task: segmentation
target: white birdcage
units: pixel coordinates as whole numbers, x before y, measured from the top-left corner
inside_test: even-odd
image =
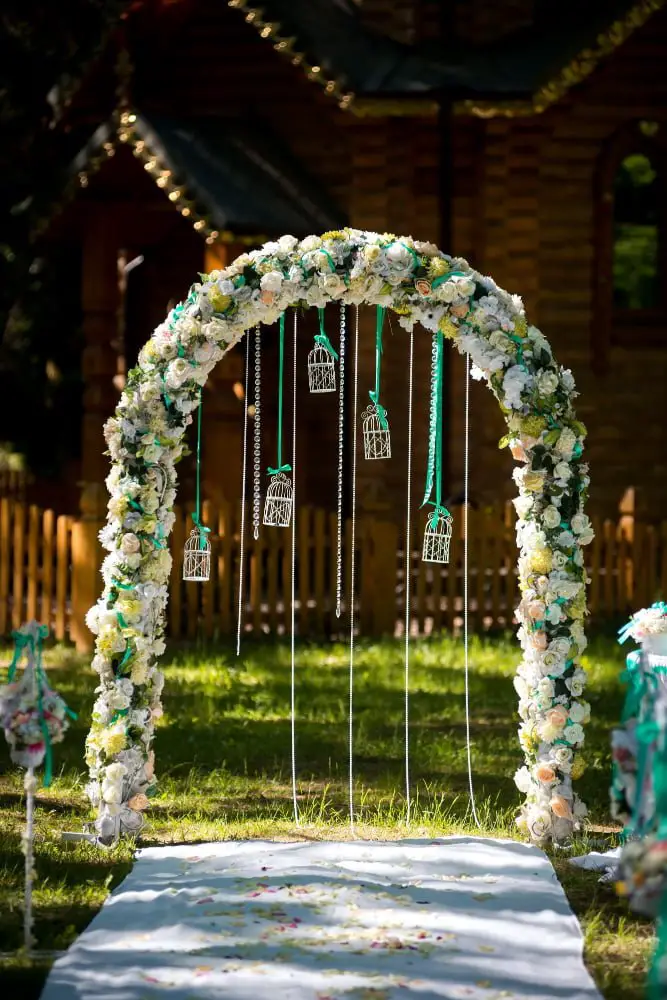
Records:
[[[210,580],[211,547],[206,532],[195,526],[186,542],[184,552],[183,581],[201,582]]]
[[[291,521],[293,500],[292,493],[292,485],[290,480],[284,473],[280,472],[272,476],[267,491],[265,501],[263,517],[263,524],[267,526],[288,527]]]
[[[324,393],[336,391],[336,379],[334,357],[326,347],[317,343],[309,353],[307,365],[308,369],[309,389],[311,393]]]
[[[385,459],[391,457],[391,444],[389,427],[386,420],[386,415],[383,410],[384,422],[384,427],[376,404],[372,403],[363,411],[362,416],[364,455],[365,459]]]
[[[423,562],[448,563],[450,554],[450,545],[452,534],[453,517],[448,512],[436,509],[429,517],[424,534],[422,558]]]

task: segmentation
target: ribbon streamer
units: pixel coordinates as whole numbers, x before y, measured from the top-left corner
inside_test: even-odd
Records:
[[[280,315],[279,326],[279,364],[278,387],[278,419],[277,442],[277,457],[276,468],[267,468],[267,472],[271,477],[282,472],[288,472],[292,470],[289,464],[283,463],[282,458],[283,409],[283,383],[284,361],[285,316],[285,315],[284,313]]]
[[[439,331],[434,334],[434,372],[432,381],[430,415],[429,438],[429,448],[425,489],[422,507],[430,503],[434,485],[436,493],[434,504],[435,508],[431,522],[432,527],[437,526],[437,517],[444,511],[446,516],[450,515],[442,503],[442,451],[443,415],[442,410],[444,335]]]
[[[200,386],[199,395],[199,401],[197,427],[196,468],[196,510],[191,515],[193,522],[199,531],[200,541],[200,549],[203,550],[206,546],[206,534],[210,532],[210,528],[204,526],[201,522],[201,442],[202,418],[203,401],[202,394],[202,389]],[[157,547],[163,547],[158,541]]]
[[[378,306],[376,313],[376,368],[375,389],[368,392],[372,402],[376,407],[378,419],[381,427],[385,431],[388,427],[388,423],[385,409],[380,403],[381,359],[383,351],[382,335],[386,310],[385,306]]]

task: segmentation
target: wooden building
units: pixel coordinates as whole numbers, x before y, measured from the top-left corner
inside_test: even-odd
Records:
[[[638,511],[653,519],[663,516],[667,492],[666,418],[667,284],[664,278],[667,121],[667,5],[660,0],[550,3],[545,0],[473,0],[449,5],[430,0],[271,0],[228,0],[147,0],[135,4],[118,35],[62,108],[59,125],[76,140],[67,201],[42,224],[40,239],[81,262],[84,398],[81,465],[70,477],[73,506],[80,481],[90,510],[103,501],[98,489],[105,473],[101,428],[140,345],[202,270],[218,266],[253,244],[288,231],[298,236],[347,225],[431,240],[523,296],[530,321],[543,329],[561,363],[572,368],[581,393],[579,413],[588,426],[592,512],[612,515],[629,486],[637,490]],[[220,366],[205,394],[204,491],[213,498],[239,496],[244,359],[241,352]],[[366,508],[398,512],[405,498],[407,339],[395,326],[386,343],[384,382],[394,455],[392,462],[359,463],[359,500]],[[299,423],[300,500],[333,508],[335,501],[335,399],[307,397],[304,346],[300,375],[304,382]],[[484,387],[472,388],[471,493],[480,504],[512,496],[511,458],[496,447],[504,427],[496,402]],[[462,486],[464,365],[453,352],[448,369],[448,490],[455,496]],[[430,345],[427,333],[417,338],[414,454],[416,490],[425,464]],[[374,359],[373,316],[364,317],[359,382],[361,399],[372,385]],[[269,332],[264,353],[267,409],[271,407],[274,348]],[[337,319],[332,310],[327,321],[335,335]],[[267,419],[267,463],[272,433]]]

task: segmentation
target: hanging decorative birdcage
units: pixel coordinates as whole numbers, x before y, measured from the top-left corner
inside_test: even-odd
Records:
[[[424,533],[422,560],[428,562],[445,564],[449,562],[453,520],[451,514],[444,508],[434,510],[429,516]]]
[[[195,526],[186,542],[184,552],[183,581],[204,582],[210,580],[211,549],[206,530]]]
[[[362,412],[362,420],[364,451],[364,458],[369,459],[386,459],[391,457],[391,449],[390,432],[385,410],[372,403]]]
[[[282,472],[278,472],[272,476],[266,493],[263,518],[264,526],[288,527],[291,521],[293,498],[291,480]]]
[[[334,357],[329,350],[320,343],[316,343],[308,356],[308,369],[309,389],[311,393],[327,393],[336,391],[336,379]]]

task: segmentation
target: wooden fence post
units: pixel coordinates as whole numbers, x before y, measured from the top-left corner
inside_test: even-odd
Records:
[[[396,598],[398,526],[388,521],[378,521],[369,517],[364,520],[364,534],[363,555],[360,568],[362,575],[360,582],[359,591],[368,607],[362,610],[363,623],[368,629],[368,634],[378,637],[386,635],[394,636],[397,615]]]
[[[95,639],[86,626],[85,617],[88,610],[96,602],[101,588],[100,569],[103,553],[98,534],[104,523],[106,508],[106,491],[100,483],[86,483],[80,499],[81,518],[72,524],[72,614],[70,626],[70,637],[79,652],[91,652]]]

